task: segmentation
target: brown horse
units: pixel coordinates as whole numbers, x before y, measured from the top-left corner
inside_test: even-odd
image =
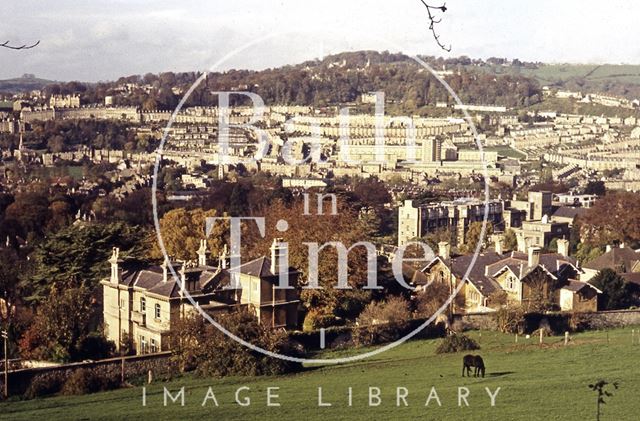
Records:
[[[474,377],[478,377],[478,375],[485,376],[485,367],[483,359],[478,355],[472,355],[468,354],[463,357],[463,363],[462,376],[465,377],[465,369],[467,373],[467,377],[470,377],[471,367],[474,367]]]

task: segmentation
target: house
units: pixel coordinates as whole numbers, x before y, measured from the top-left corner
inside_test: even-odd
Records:
[[[428,282],[434,281],[447,283],[452,291],[463,283],[460,292],[464,304],[452,310],[459,312],[486,312],[495,310],[504,300],[521,304],[527,308],[533,309],[541,303],[565,310],[575,310],[584,308],[597,309],[597,290],[574,279],[582,272],[576,260],[568,256],[568,240],[558,240],[558,253],[542,253],[539,247],[529,247],[527,253],[515,252],[503,253],[499,236],[494,249],[475,256],[471,254],[451,257],[449,244],[445,242],[439,243],[439,254],[423,270]],[[569,300],[569,294],[577,294],[577,298]],[[424,285],[417,285],[417,290],[424,290]],[[567,288],[566,292],[562,292],[563,288]]]
[[[130,264],[119,259],[119,250],[114,248],[110,261],[111,269],[110,277],[101,281],[103,288],[103,300],[104,332],[107,339],[114,341],[117,350],[124,346],[134,349],[139,354],[170,349],[170,332],[185,317],[203,310],[211,315],[247,308],[253,312],[262,324],[275,328],[296,328],[298,324],[299,291],[297,284],[299,274],[294,268],[288,268],[287,275],[292,289],[277,289],[279,268],[274,262],[280,261],[279,256],[283,251],[280,240],[275,239],[271,247],[271,258],[262,257],[241,265],[235,269],[229,268],[226,250],[220,256],[216,266],[208,265],[206,243],[203,239],[197,252],[198,260],[193,262],[165,262],[158,266],[150,265]],[[178,277],[173,276],[172,267]]]
[[[623,243],[618,246],[614,245],[608,245],[604,254],[588,262],[583,265],[583,273],[580,279],[587,282],[603,269],[611,269],[615,271],[619,274],[636,273],[640,272],[640,253],[627,246]]]

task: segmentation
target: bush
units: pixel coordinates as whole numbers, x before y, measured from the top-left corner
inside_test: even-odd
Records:
[[[188,367],[203,376],[220,377],[235,375],[244,376],[270,375],[283,374],[299,370],[303,367],[298,363],[270,357],[248,349],[239,343],[229,338],[214,326],[204,322],[198,315],[181,320],[172,330],[171,335],[173,354],[172,359],[182,368]],[[286,333],[263,326],[250,311],[243,310],[236,312],[218,316],[219,322],[232,333],[248,342],[274,353],[292,356],[303,356],[301,349],[294,348]]]
[[[53,394],[59,392],[64,382],[63,378],[59,372],[51,372],[37,375],[33,377],[27,389],[24,394],[26,398],[31,399]]]
[[[500,332],[513,334],[514,333],[522,333],[524,328],[525,320],[525,312],[523,308],[519,306],[513,307],[503,307],[494,312],[493,315],[497,328]]]
[[[310,310],[305,317],[303,324],[303,331],[308,332],[316,330],[322,328],[326,328],[337,325],[337,317],[333,314],[319,311],[315,310]]]
[[[467,336],[463,334],[454,334],[444,338],[440,343],[436,349],[436,354],[451,353],[470,350],[477,350],[481,348],[476,341]]]
[[[96,369],[81,368],[73,371],[64,384],[61,391],[64,395],[79,395],[114,389],[120,386],[120,382],[118,376],[110,375],[106,373],[101,373]]]

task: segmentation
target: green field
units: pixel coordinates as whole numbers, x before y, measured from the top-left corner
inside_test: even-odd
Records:
[[[461,378],[461,354],[434,355],[437,340],[412,341],[370,359],[336,366],[309,367],[303,373],[282,377],[210,379],[185,377],[166,383],[156,383],[147,387],[147,407],[142,406],[142,387],[135,387],[97,394],[73,397],[56,397],[0,404],[0,419],[56,419],[192,419],[206,417],[210,419],[275,420],[357,419],[362,420],[409,419],[448,420],[595,420],[596,396],[586,385],[599,379],[619,382],[619,388],[603,407],[602,420],[638,420],[640,415],[640,369],[638,364],[640,345],[631,343],[631,328],[609,331],[589,332],[573,336],[569,346],[564,346],[560,337],[545,338],[544,347],[537,346],[537,338],[526,339],[521,337],[517,346],[513,337],[493,332],[474,332],[470,335],[479,340],[487,367],[487,376],[483,378]],[[185,407],[174,404],[163,407],[163,390],[165,386],[174,393],[185,386]],[[251,397],[251,405],[243,408],[234,402],[236,388],[249,386],[251,390],[240,395]],[[278,387],[280,407],[266,407],[266,387]],[[381,388],[381,406],[368,406],[368,390],[370,386]],[[469,388],[469,407],[458,407],[457,387]],[[396,387],[408,388],[407,406],[396,406]],[[215,407],[210,399],[204,408],[202,402],[210,385],[220,407]],[[432,387],[435,387],[442,406],[432,399],[428,407],[424,406]],[[491,407],[485,386],[493,392],[500,387],[495,407]],[[332,403],[331,407],[318,407],[318,386],[323,389],[323,401]],[[353,387],[353,406],[349,407],[347,397],[349,387]],[[324,356],[334,356],[347,353],[333,351]]]

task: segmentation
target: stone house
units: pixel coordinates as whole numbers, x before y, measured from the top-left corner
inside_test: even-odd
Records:
[[[271,258],[262,257],[246,263],[233,270],[228,267],[228,259],[225,251],[219,258],[216,266],[208,265],[206,243],[203,239],[198,252],[198,262],[165,262],[160,266],[129,264],[119,259],[119,250],[114,248],[110,261],[111,267],[110,277],[102,280],[104,329],[105,337],[114,342],[118,351],[123,345],[132,348],[139,354],[157,352],[170,349],[170,332],[182,318],[202,310],[210,314],[235,311],[240,308],[247,308],[254,312],[262,324],[276,328],[297,328],[299,303],[298,272],[291,267],[286,273],[292,289],[277,289],[279,268],[272,262],[282,261],[279,257],[283,250],[278,241],[274,240],[271,249]],[[171,266],[177,275],[173,276]]]

